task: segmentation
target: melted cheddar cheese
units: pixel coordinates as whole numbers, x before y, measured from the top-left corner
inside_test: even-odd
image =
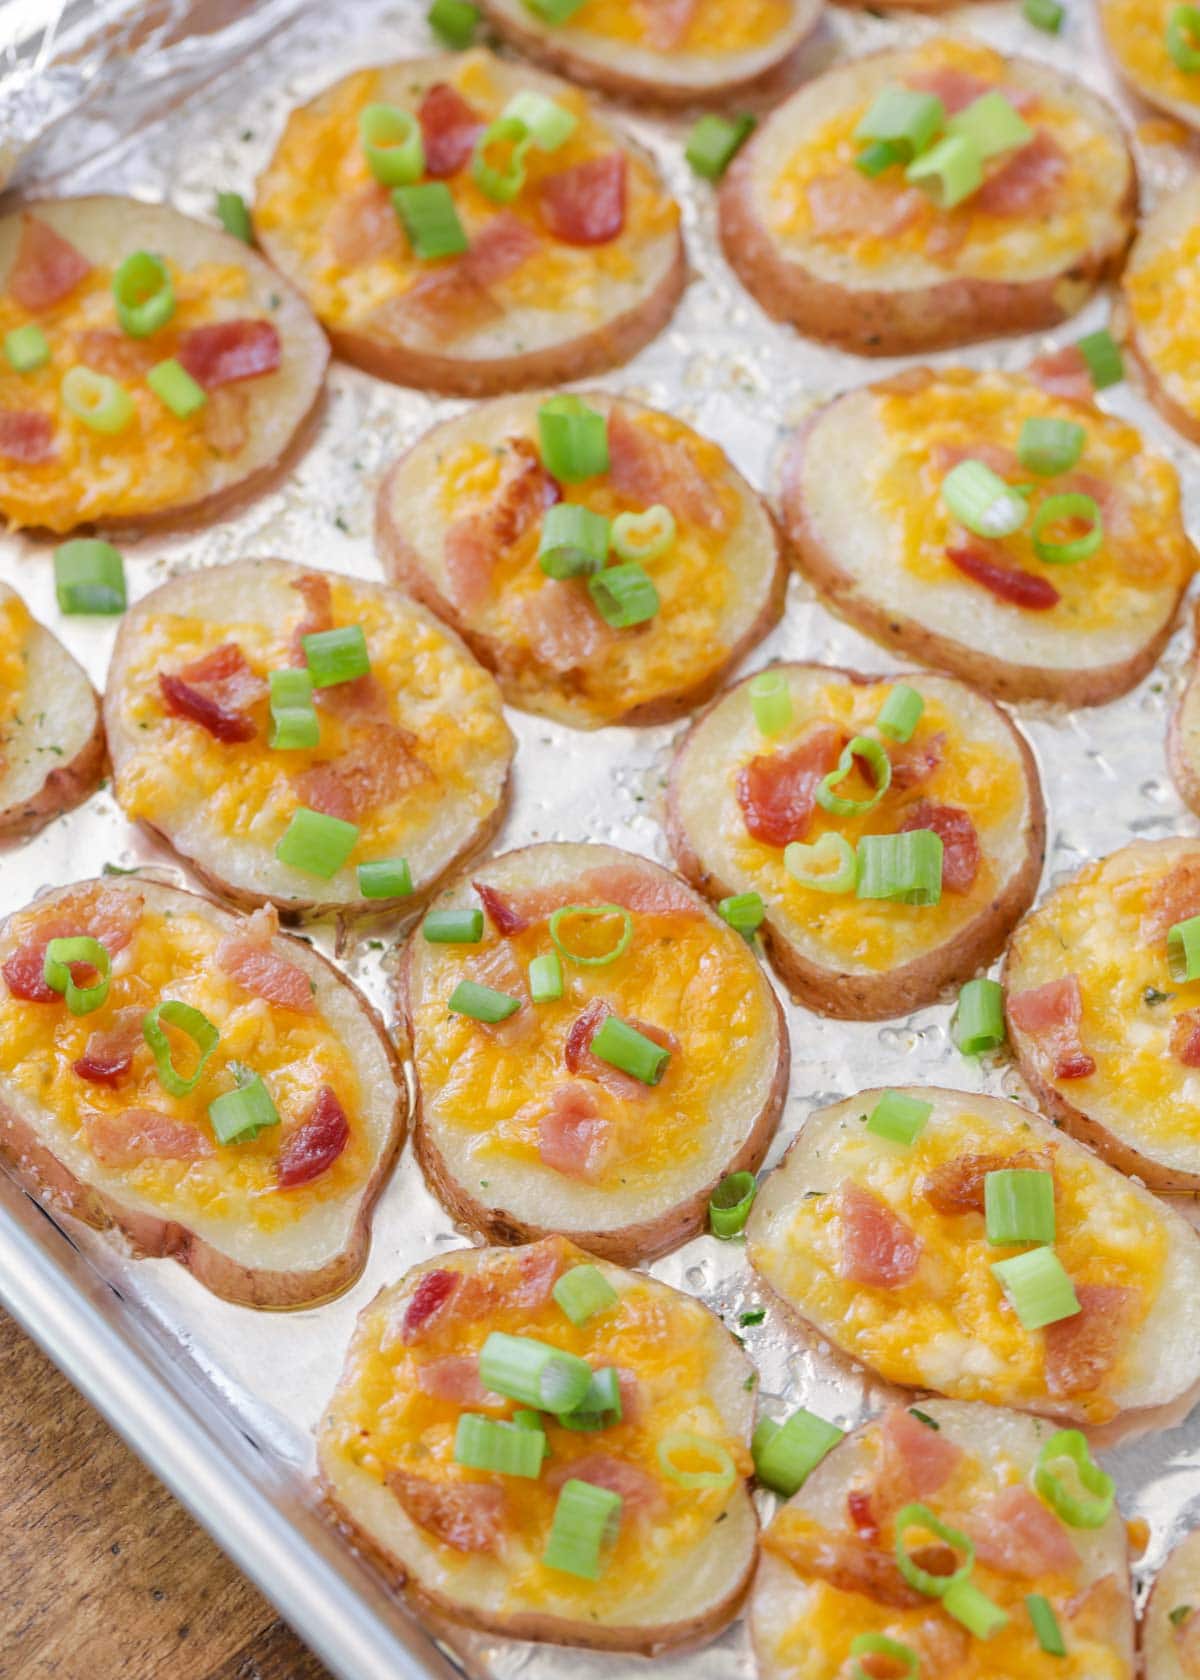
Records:
[[[931,585],[967,587],[991,603],[996,597],[960,572],[947,557],[947,550],[970,540],[941,496],[941,486],[952,464],[976,451],[987,465],[994,460],[1010,483],[1029,483],[1031,477],[1015,453],[1025,420],[1049,416],[1085,425],[1086,439],[1082,456],[1069,474],[1036,480],[1030,506],[1034,515],[1042,501],[1065,490],[1081,490],[1097,501],[1105,525],[1101,548],[1075,564],[1047,564],[1034,553],[1030,525],[997,542],[997,562],[1048,579],[1061,599],[1036,617],[1072,632],[1118,626],[1142,614],[1166,592],[1181,588],[1195,561],[1183,528],[1179,484],[1173,468],[1163,459],[1145,451],[1139,432],[1126,422],[1051,395],[1020,375],[949,368],[924,382],[916,379],[876,390],[873,410],[886,440],[870,479],[872,500],[895,533],[901,562],[914,577]],[[1065,537],[1056,529],[1046,534],[1059,542]]]
[[[0,602],[0,776],[5,769],[6,749],[13,729],[19,722],[27,684],[27,649],[33,621],[22,601],[14,594],[7,594]]]
[[[1068,102],[1040,94],[1021,112],[1030,127],[1047,131],[1065,155],[1065,168],[1054,188],[1053,214],[1039,210],[1036,217],[993,213],[967,200],[949,212],[942,211],[906,182],[903,169],[895,166],[868,183],[854,165],[862,144],[853,135],[872,101],[848,106],[807,135],[769,189],[768,226],[785,243],[814,241],[850,255],[862,268],[893,267],[905,257],[985,278],[1057,267],[1092,244],[1099,183],[1116,178],[1125,167],[1120,147]],[[980,44],[936,38],[911,52],[906,73],[916,77],[941,70],[961,70],[1003,90],[1008,67],[1002,55]],[[850,204],[863,200],[864,212],[853,231],[820,230],[809,193],[817,183],[830,192],[841,182]],[[904,196],[913,213],[899,218],[895,208]],[[1003,157],[990,167],[997,171],[1007,160]]]
[[[891,754],[920,753],[940,738],[940,761],[928,779],[906,790],[894,782],[878,805],[865,815],[838,817],[815,804],[805,842],[810,844],[832,831],[856,847],[863,835],[896,832],[907,810],[922,800],[955,806],[972,818],[981,847],[977,878],[967,893],[944,891],[937,905],[917,906],[832,893],[798,883],[784,867],[784,851],[749,834],[737,795],[739,776],[752,757],[788,753],[816,724],[834,724],[850,735],[870,730],[894,684],[853,684],[835,679],[793,695],[793,716],[788,729],[768,741],[758,736],[728,768],[725,824],[731,850],[747,880],[836,960],[886,972],[946,942],[991,902],[1001,881],[995,841],[1024,816],[1026,794],[1023,768],[1015,749],[971,737],[941,700],[927,695],[924,712],[910,743]],[[856,770],[837,791],[849,798],[869,798],[870,787]]]
[[[1104,0],[1101,8],[1104,30],[1114,57],[1122,70],[1145,96],[1185,104],[1200,104],[1200,75],[1183,71],[1177,66],[1167,50],[1166,39],[1168,21],[1175,7],[1172,0]]]
[[[1200,334],[1191,305],[1200,282],[1200,220],[1189,226],[1180,238],[1168,243],[1147,261],[1137,261],[1128,268],[1121,284],[1142,354],[1157,377],[1167,385],[1170,397],[1194,415],[1200,414]]]
[[[505,1492],[503,1536],[496,1559],[506,1575],[503,1610],[553,1606],[555,1613],[607,1614],[701,1542],[728,1506],[733,1489],[681,1487],[663,1473],[656,1445],[667,1434],[683,1429],[725,1448],[742,1478],[752,1471],[746,1441],[728,1425],[712,1396],[714,1370],[730,1356],[725,1331],[699,1303],[636,1274],[603,1268],[620,1299],[576,1328],[551,1297],[535,1307],[516,1305],[524,1264],[546,1250],[559,1252],[562,1270],[590,1259],[562,1238],[552,1238],[532,1249],[446,1254],[436,1268],[464,1273],[461,1294],[482,1282],[487,1300],[470,1312],[453,1297],[419,1337],[406,1345],[398,1331],[418,1276],[379,1297],[360,1319],[344,1374],[321,1431],[322,1456],[339,1455],[383,1483],[390,1472],[413,1475],[442,1488],[488,1484]],[[600,1366],[616,1366],[637,1383],[637,1402],[631,1418],[598,1432],[568,1431],[543,1414],[550,1451],[540,1478],[517,1479],[466,1469],[454,1461],[455,1430],[464,1409],[504,1421],[520,1408],[496,1394],[469,1406],[423,1391],[421,1371],[448,1358],[474,1358],[492,1331],[537,1338]],[[612,1455],[645,1477],[657,1496],[651,1510],[625,1512],[599,1581],[590,1583],[548,1568],[541,1562],[563,1473],[571,1463],[599,1453]],[[478,1572],[481,1559],[452,1549],[426,1529],[422,1537],[437,1548],[439,1567],[452,1579]]]
[[[766,45],[785,30],[792,20],[792,7],[784,0],[698,0],[681,39],[669,50],[710,54],[735,53]],[[659,0],[586,0],[583,6],[573,13],[565,30],[556,30],[556,34],[576,32],[593,35],[639,47],[653,45],[652,22]]]

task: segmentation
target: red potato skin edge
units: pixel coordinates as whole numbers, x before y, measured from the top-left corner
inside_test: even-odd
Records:
[[[70,763],[51,770],[38,790],[24,801],[0,811],[0,839],[21,839],[30,837],[55,818],[80,804],[94,792],[105,771],[107,756],[106,742],[99,698],[92,689],[92,700],[95,711],[95,723],[90,737]]]

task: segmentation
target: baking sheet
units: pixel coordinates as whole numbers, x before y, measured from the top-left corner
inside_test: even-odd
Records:
[[[218,187],[250,193],[289,107],[356,66],[434,49],[421,0],[340,0],[338,5],[166,1],[156,9],[113,0],[78,11],[28,0],[0,0],[0,180],[6,160],[23,192],[121,190],[207,216]],[[108,1238],[66,1226],[89,1271],[77,1276],[93,1318],[54,1344],[66,1367],[102,1402],[106,1391],[92,1364],[127,1381],[138,1352],[118,1335],[101,1360],[101,1323],[156,1346],[164,1439],[138,1443],[214,1524],[221,1462],[174,1464],[184,1440],[184,1387],[215,1397],[237,1438],[255,1450],[227,1475],[248,1475],[276,1509],[302,1516],[313,1460],[311,1438],[360,1307],[415,1261],[468,1240],[437,1206],[407,1150],[378,1205],[368,1266],[356,1286],[336,1302],[290,1314],[258,1313],[217,1301],[172,1261],[131,1261]],[[814,404],[898,366],[816,347],[768,321],[733,279],[715,246],[712,189],[690,176],[681,154],[687,119],[620,117],[656,155],[682,204],[695,279],[668,330],[606,384],[675,413],[720,441],[749,480],[773,494],[782,438]],[[374,492],[385,464],[431,424],[465,405],[387,386],[338,365],[319,435],[288,483],[214,529],[123,543],[132,599],[179,570],[265,554],[371,577],[381,575],[371,544]],[[1036,748],[1051,801],[1045,889],[1131,838],[1198,832],[1166,773],[1165,726],[1191,650],[1182,631],[1146,682],[1113,706],[1070,714],[1030,705],[1017,712]],[[496,850],[543,839],[602,839],[668,862],[660,815],[665,772],[679,725],[584,735],[510,711],[518,746],[513,803]],[[948,1004],[888,1024],[829,1022],[787,1005],[794,1060],[790,1096],[768,1165],[778,1159],[810,1109],[869,1085],[925,1082],[1027,1097],[1004,1056],[972,1063],[950,1045]],[[0,914],[22,905],[41,888],[112,866],[154,865],[183,885],[188,877],[164,850],[125,823],[107,789],[25,846],[0,851]],[[1059,39],[1032,30],[1014,6],[976,4],[946,22],[1081,75],[1119,103],[1133,126],[1147,198],[1179,179],[1198,160],[1121,96],[1102,56],[1094,15],[1077,0]],[[1143,1585],[1181,1530],[1200,1519],[1200,1430],[1181,1419],[1160,1433],[1125,1439],[1109,1454],[1125,1514],[1149,1519],[1152,1541],[1137,1573]],[[878,1402],[882,1391],[817,1342],[786,1334],[772,1311],[745,1335],[768,1411],[804,1404],[848,1427]],[[784,623],[748,657],[747,669],[778,655],[887,671],[899,662],[832,618],[794,577]],[[0,573],[103,683],[115,627],[60,618],[54,604],[50,544],[0,537]],[[638,1658],[560,1651],[454,1632],[450,1647],[471,1673],[548,1680],[567,1662],[583,1680],[618,1680],[644,1671]],[[654,1275],[701,1296],[736,1328],[737,1314],[762,1303],[739,1246],[700,1238],[653,1267]],[[347,1609],[311,1537],[301,1536],[288,1593],[267,1568],[255,1571],[326,1651],[336,1652]],[[805,54],[806,68],[933,32],[930,22],[835,10]],[[1200,538],[1200,454],[1174,436],[1128,386],[1103,395],[1181,469],[1192,538]],[[351,936],[338,960],[391,1017],[388,972],[399,920]],[[972,348],[929,359],[1008,367],[1106,322],[1108,301],[1101,297],[1057,334]],[[659,1673],[706,1680],[754,1672],[741,1623],[701,1653],[657,1659]],[[377,1634],[382,1601],[364,1577],[353,1615]],[[397,1671],[413,1672],[402,1614],[392,1613]],[[20,1224],[8,1193],[0,1201],[0,1237]],[[356,1680],[366,1671],[334,1658],[333,1667]],[[335,931],[314,935],[332,955]]]

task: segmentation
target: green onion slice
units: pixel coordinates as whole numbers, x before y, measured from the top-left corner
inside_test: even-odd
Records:
[[[1021,1243],[1052,1244],[1056,1235],[1054,1181],[1052,1172],[1036,1169],[1011,1168],[987,1172],[984,1178],[986,1230],[989,1243],[999,1245]]]
[[[852,1658],[878,1655],[887,1658],[890,1663],[902,1665],[898,1680],[915,1680],[919,1673],[919,1659],[917,1653],[909,1646],[886,1635],[875,1633],[866,1633],[855,1636],[851,1643],[850,1654]],[[857,1659],[851,1671],[851,1680],[872,1680],[872,1676]]]
[[[1017,454],[1023,467],[1041,476],[1052,476],[1068,471],[1079,461],[1086,443],[1086,429],[1077,422],[1050,417],[1031,417],[1024,422],[1018,441]]]
[[[502,116],[485,127],[476,140],[470,166],[472,178],[481,192],[494,202],[504,204],[512,202],[523,189],[526,179],[526,157],[534,140],[524,122],[517,118]]]
[[[960,991],[951,1027],[952,1038],[959,1049],[964,1055],[976,1055],[996,1049],[1006,1040],[1002,985],[991,978],[982,977],[966,982]]]
[[[126,429],[135,416],[135,404],[128,391],[114,379],[81,365],[68,369],[61,382],[60,391],[64,404],[73,415],[91,429],[106,435],[117,435]]]
[[[364,899],[379,900],[410,896],[414,890],[409,862],[404,858],[377,860],[358,864],[357,877],[360,894]]]
[[[897,1565],[908,1584],[926,1596],[942,1598],[956,1584],[966,1581],[974,1567],[975,1551],[973,1542],[964,1534],[945,1523],[924,1504],[915,1502],[906,1505],[896,1514],[894,1528],[895,1539],[894,1548]],[[963,1561],[955,1571],[945,1576],[935,1575],[925,1570],[914,1561],[907,1548],[906,1537],[908,1531],[915,1528],[926,1530],[963,1557]]]
[[[984,161],[1024,146],[1033,139],[1033,131],[1002,92],[992,88],[947,120],[946,128],[948,135],[965,137],[976,145]]]
[[[605,566],[611,541],[611,522],[607,517],[579,504],[559,502],[548,509],[543,522],[538,549],[538,562],[543,572],[557,581],[598,572]]]
[[[675,1484],[688,1489],[717,1489],[724,1491],[733,1486],[737,1476],[736,1464],[724,1444],[689,1431],[673,1431],[660,1438],[656,1447],[658,1461],[664,1475]]]
[[[253,244],[253,231],[250,213],[243,197],[238,193],[231,191],[219,191],[216,197],[216,215],[226,232],[248,245]]]
[[[710,113],[697,120],[689,134],[685,149],[685,158],[695,174],[710,181],[719,180],[756,125],[756,117],[745,113],[732,118]]]
[[[429,26],[444,44],[455,50],[463,50],[472,43],[479,20],[479,8],[468,0],[434,0],[427,14]]]
[[[600,1059],[648,1085],[656,1085],[662,1080],[671,1052],[615,1015],[608,1015],[591,1041],[591,1053]]]
[[[112,290],[117,318],[124,332],[135,338],[146,338],[168,323],[175,313],[176,301],[169,271],[161,258],[141,249],[133,253],[118,266],[112,279]]]
[[[429,943],[478,943],[482,940],[484,928],[483,910],[477,908],[465,908],[432,911],[427,914],[422,925],[423,938]]]
[[[552,1289],[552,1296],[572,1324],[581,1326],[598,1313],[612,1307],[620,1297],[598,1266],[592,1263],[584,1263],[571,1268],[558,1279]]]
[[[983,159],[978,142],[964,134],[948,135],[926,152],[916,157],[906,168],[905,179],[925,190],[939,209],[949,210],[975,193],[983,182]]]
[[[479,1375],[484,1388],[516,1400],[521,1405],[558,1414],[571,1411],[582,1402],[590,1387],[593,1371],[585,1360],[534,1338],[494,1331],[489,1334],[480,1352]]]
[[[592,905],[574,904],[562,906],[553,913],[548,921],[550,938],[561,956],[577,966],[588,967],[604,967],[610,965],[627,951],[632,941],[634,928],[632,915],[624,906],[608,903]],[[584,950],[572,949],[561,930],[564,920],[577,920],[585,924],[583,932],[595,931],[604,932],[603,928],[589,930],[586,925],[607,923],[613,918],[617,918],[620,926],[609,946],[597,954]]]
[[[919,906],[933,905],[941,901],[943,844],[939,835],[931,830],[911,830],[891,835],[866,835],[859,841],[857,897],[888,900]]]
[[[501,113],[501,119],[517,121],[523,125],[540,151],[549,153],[558,150],[574,133],[578,126],[578,117],[565,106],[535,90],[523,90],[511,98]]]
[[[1043,1444],[1034,1473],[1034,1485],[1037,1492],[1068,1526],[1084,1529],[1098,1529],[1104,1525],[1113,1509],[1115,1494],[1115,1483],[1092,1459],[1086,1438],[1078,1429],[1058,1431]]]
[[[188,418],[206,405],[208,400],[207,392],[175,358],[168,358],[150,368],[146,375],[146,383],[164,405],[178,418]]]
[[[5,336],[3,346],[5,358],[15,371],[21,373],[36,371],[49,362],[51,353],[49,343],[42,329],[35,324],[30,324],[12,329]]]
[[[1024,1601],[1040,1648],[1049,1655],[1065,1657],[1067,1653],[1060,1626],[1052,1607],[1045,1596],[1038,1594],[1029,1594]]]
[[[844,1437],[844,1431],[801,1407],[789,1416],[782,1425],[769,1418],[761,1419],[755,1429],[752,1442],[752,1455],[757,1478],[762,1484],[783,1497],[789,1498],[799,1490],[813,1470]]]
[[[508,1019],[522,1007],[520,999],[473,981],[463,980],[456,986],[447,1003],[448,1011],[487,1024],[496,1024]]]
[[[621,1495],[587,1482],[571,1479],[564,1483],[559,1495],[543,1560],[547,1567],[587,1580],[597,1581],[602,1574],[601,1561],[603,1548],[615,1537],[619,1525],[622,1505]]]
[[[51,939],[46,948],[43,965],[43,980],[52,990],[64,996],[69,1012],[75,1016],[86,1015],[101,1007],[108,996],[111,974],[111,959],[105,946],[90,935]],[[71,968],[76,964],[90,967],[100,977],[90,986],[79,986],[74,979]]]
[[[584,4],[586,0],[525,0],[526,6],[549,24],[559,24],[568,21]]]
[[[784,868],[799,885],[830,893],[846,893],[854,890],[858,873],[858,859],[852,844],[841,835],[830,829],[813,843],[791,842],[784,849]]]
[[[721,917],[731,928],[749,938],[755,933],[765,919],[765,906],[761,895],[755,891],[720,899],[717,908]]]
[[[1003,479],[980,461],[964,460],[955,465],[941,483],[941,496],[957,520],[975,534],[990,538],[1001,538],[1021,529],[1028,516],[1028,507],[1023,498]]]
[[[964,1579],[955,1582],[942,1596],[942,1607],[977,1639],[986,1641],[1006,1626],[1009,1620],[1008,1614],[990,1600],[971,1580]]]
[[[201,1011],[179,1000],[170,999],[161,1001],[145,1015],[142,1025],[143,1036],[154,1057],[159,1082],[170,1095],[180,1097],[188,1095],[196,1088],[219,1041],[219,1030]],[[196,1048],[197,1058],[192,1074],[186,1077],[179,1072],[174,1063],[170,1041],[163,1027],[163,1022],[189,1037]]]
[[[853,138],[857,141],[882,141],[890,143],[902,158],[911,159],[925,152],[945,125],[946,113],[942,101],[935,95],[891,84],[881,91],[855,129]]]
[[[237,1088],[218,1097],[209,1105],[208,1116],[218,1143],[223,1145],[251,1141],[265,1128],[278,1124],[280,1117],[264,1081],[251,1070],[239,1064],[230,1064],[238,1083]]]
[[[855,158],[855,167],[866,177],[875,178],[896,164],[905,161],[905,150],[891,141],[877,140],[866,144]]]
[[[1172,1626],[1178,1627],[1191,1617],[1193,1609],[1191,1604],[1186,1603],[1175,1606],[1168,1614],[1168,1619]]]
[[[594,1369],[589,1387],[582,1400],[576,1408],[558,1415],[557,1422],[568,1430],[590,1432],[613,1426],[621,1421],[622,1407],[618,1372],[614,1367]]]
[[[659,611],[660,601],[655,585],[639,564],[633,562],[623,562],[587,577],[587,586],[595,608],[610,627],[618,629],[629,628],[652,619]]]
[[[756,725],[760,733],[768,737],[780,734],[790,725],[793,715],[793,704],[787,679],[783,671],[776,668],[759,672],[746,684]]]
[[[832,814],[839,816],[853,816],[865,814],[876,807],[890,788],[892,773],[891,760],[884,746],[873,737],[859,735],[852,738],[843,750],[837,766],[818,783],[815,795],[817,803]],[[852,799],[837,794],[835,790],[853,771],[858,759],[864,759],[869,768],[874,785],[874,792],[867,799]]]
[[[536,1004],[559,1000],[563,997],[564,981],[561,959],[556,951],[534,957],[529,966],[529,989],[532,1002]]]
[[[1121,381],[1124,375],[1121,351],[1106,328],[1099,330],[1077,341],[1076,347],[1088,365],[1094,388],[1099,391]]]
[[[425,157],[422,130],[417,118],[409,111],[384,103],[371,103],[361,110],[358,122],[360,143],[370,171],[375,180],[387,187],[403,187],[419,181],[425,170]]]
[[[405,229],[415,256],[422,261],[465,253],[469,244],[450,190],[444,181],[430,181],[394,188],[392,194],[393,205]]]
[[[924,711],[925,703],[920,693],[905,683],[897,683],[890,691],[876,719],[876,726],[881,733],[898,742],[907,743],[912,737]]]
[[[278,861],[303,873],[325,880],[331,879],[345,865],[359,838],[359,830],[356,825],[300,805],[293,814],[288,826],[274,850]]]
[[[665,505],[657,504],[639,513],[627,512],[619,515],[613,520],[611,534],[613,550],[622,561],[645,561],[657,559],[670,551],[676,540],[677,528],[674,514]]]
[[[757,1191],[756,1178],[748,1171],[739,1171],[722,1179],[714,1190],[709,1203],[709,1222],[713,1234],[723,1240],[728,1240],[741,1233],[747,1222]]]
[[[79,538],[60,545],[54,552],[55,589],[59,608],[64,614],[114,614],[123,612],[128,604],[123,559],[119,551],[109,543],[93,538]]]
[[[313,681],[309,671],[293,666],[270,671],[268,676],[270,703],[273,730],[269,740],[270,749],[287,750],[312,747],[318,744],[320,737],[320,724],[313,702]]]
[[[549,399],[538,410],[539,436],[543,465],[554,478],[564,483],[578,483],[607,472],[610,465],[605,416],[591,408],[579,397],[568,394]],[[607,553],[607,547],[599,559],[602,565]]]
[[[909,1148],[923,1130],[933,1110],[933,1104],[890,1089],[885,1092],[867,1118],[867,1130],[873,1134]]]
[[[1093,554],[1102,545],[1104,534],[1102,513],[1094,497],[1077,492],[1052,495],[1041,504],[1034,517],[1031,532],[1032,545],[1039,559],[1052,564],[1073,564]],[[1083,535],[1060,542],[1051,541],[1042,534],[1049,528],[1069,521],[1086,521],[1090,527]]]
[[[1167,51],[1177,68],[1186,74],[1200,73],[1200,7],[1192,5],[1180,5],[1173,8],[1168,18],[1165,40]]]
[[[331,687],[360,678],[370,671],[370,658],[362,625],[354,624],[308,634],[301,638],[308,670],[315,688]]]
[[[1076,1315],[1080,1309],[1071,1278],[1052,1248],[1043,1245],[1005,1260],[991,1263],[991,1270],[1004,1289],[1019,1321],[1026,1330],[1033,1331]]]
[[[1059,32],[1065,12],[1059,0],[1023,0],[1022,12],[1027,22],[1047,33],[1055,34]]]
[[[1190,981],[1200,977],[1200,914],[1186,919],[1170,926],[1167,936],[1167,959],[1171,978],[1178,983]]]
[[[455,1462],[476,1470],[533,1479],[540,1476],[544,1453],[545,1435],[539,1431],[471,1413],[463,1413],[459,1417],[455,1435],[454,1454]]]

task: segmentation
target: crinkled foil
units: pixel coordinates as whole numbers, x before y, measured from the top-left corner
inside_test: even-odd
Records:
[[[250,193],[290,107],[352,68],[435,49],[420,0],[339,0],[337,5],[168,0],[156,7],[114,0],[57,11],[42,0],[0,0],[0,154],[23,192],[121,190],[208,216],[218,187]],[[70,1228],[97,1271],[120,1292],[112,1310],[141,1314],[220,1395],[233,1420],[277,1469],[307,1479],[313,1467],[312,1435],[360,1308],[416,1261],[469,1240],[438,1208],[407,1150],[378,1205],[368,1267],[355,1287],[335,1303],[290,1314],[257,1313],[217,1301],[171,1261],[131,1261],[108,1239]],[[782,440],[813,405],[894,368],[812,345],[766,318],[732,278],[715,244],[712,190],[692,177],[681,156],[685,120],[618,115],[656,155],[683,208],[695,279],[669,328],[608,384],[679,415],[720,442],[751,481],[773,495]],[[322,431],[288,483],[209,531],[131,540],[124,547],[134,597],[179,570],[266,554],[367,576],[380,575],[371,539],[374,492],[386,463],[429,426],[463,405],[391,387],[335,366]],[[1150,678],[1117,704],[1071,714],[1028,705],[1018,713],[1037,750],[1050,802],[1050,841],[1043,891],[1131,838],[1198,832],[1166,773],[1165,725],[1191,651],[1181,631]],[[518,748],[513,804],[496,849],[542,840],[601,839],[669,862],[661,820],[665,771],[679,726],[580,734],[513,712]],[[967,1061],[949,1043],[947,1004],[886,1024],[828,1021],[788,1005],[794,1065],[787,1108],[769,1160],[775,1162],[812,1108],[870,1085],[925,1082],[1027,1097],[1007,1060]],[[1090,7],[1076,0],[1060,38],[1039,34],[1011,6],[975,5],[948,23],[1084,77],[1122,106],[1134,134],[1147,198],[1179,180],[1195,159],[1123,97],[1106,64]],[[107,790],[28,844],[0,854],[0,913],[20,906],[41,888],[113,866],[155,864],[186,885],[183,869],[122,818]],[[1137,1573],[1143,1585],[1183,1529],[1200,1517],[1200,1431],[1182,1418],[1156,1433],[1116,1437],[1110,1454],[1125,1515],[1148,1518],[1153,1536]],[[880,1400],[880,1388],[821,1344],[789,1335],[770,1307],[764,1322],[744,1332],[769,1410],[802,1403],[848,1426]],[[886,671],[899,663],[832,617],[794,577],[785,622],[748,657],[751,666],[781,655]],[[729,1321],[763,1301],[739,1246],[700,1238],[655,1266],[653,1274],[702,1298]],[[103,684],[113,627],[60,618],[54,604],[49,545],[0,537],[0,569]],[[639,1660],[451,1635],[467,1667],[497,1676],[550,1680],[568,1661],[573,1674],[603,1680],[643,1673]],[[806,53],[806,69],[931,32],[930,22],[834,10]],[[1194,536],[1200,537],[1198,458],[1126,385],[1104,394],[1104,405],[1132,420],[1182,471]],[[659,1660],[658,1672],[705,1680],[752,1674],[748,1639],[740,1622],[703,1652]],[[389,1014],[388,963],[400,922],[353,935],[338,960]],[[1102,297],[1055,336],[975,347],[934,359],[1011,367],[1106,321],[1108,301]],[[333,930],[314,935],[332,952]]]

